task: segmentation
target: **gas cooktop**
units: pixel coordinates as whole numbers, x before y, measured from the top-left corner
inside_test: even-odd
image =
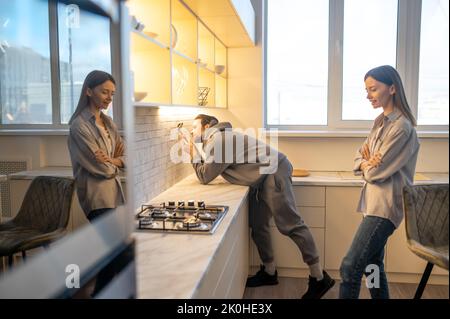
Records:
[[[159,232],[180,232],[200,234],[213,234],[217,227],[224,217],[228,210],[228,206],[214,205],[207,205],[202,201],[196,202],[191,200],[186,203],[183,201],[171,201],[157,205],[142,205],[140,211],[136,216],[136,224],[137,229],[141,230]]]

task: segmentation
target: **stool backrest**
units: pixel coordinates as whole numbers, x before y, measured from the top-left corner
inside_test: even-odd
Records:
[[[405,214],[406,232],[408,240],[412,239],[421,244],[427,246],[436,247],[448,245],[449,237],[449,226],[448,222],[449,212],[449,188],[448,184],[435,184],[433,185],[417,185],[404,187],[403,191],[403,195]]]
[[[26,194],[20,209],[13,221],[15,225],[34,228],[44,232],[51,232],[60,228],[66,228],[69,220],[71,203],[74,191],[74,180],[69,178],[54,177],[46,176],[39,176],[34,178]]]

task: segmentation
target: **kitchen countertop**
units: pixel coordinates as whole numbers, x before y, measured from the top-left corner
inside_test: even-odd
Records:
[[[15,173],[8,175],[8,179],[19,180],[30,180],[38,176],[47,176],[64,177],[73,178],[72,167],[59,166],[61,167],[55,166],[52,167],[44,167],[32,170],[28,170]],[[126,181],[125,180],[125,176],[121,175],[120,177],[122,182]]]
[[[310,175],[306,177],[293,177],[293,186],[298,186],[363,186],[364,180],[359,176],[354,176],[352,172],[342,172],[334,171],[330,172],[318,171],[310,171]],[[416,173],[415,180],[415,184],[424,184],[449,183],[449,177],[448,173]]]
[[[204,200],[207,204],[228,205],[229,210],[213,234],[159,233],[136,230],[133,235],[136,241],[137,298],[193,298],[203,276],[206,272],[216,252],[224,240],[230,225],[236,217],[236,213],[244,202],[248,192],[248,187],[230,184],[221,177],[216,178],[210,185],[201,185],[194,173],[173,186],[153,199],[151,203],[159,203],[171,200],[196,200]]]

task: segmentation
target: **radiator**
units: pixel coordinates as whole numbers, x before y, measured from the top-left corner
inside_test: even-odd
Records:
[[[23,171],[28,169],[28,161],[24,160],[4,160],[0,159],[0,175],[7,175]],[[2,208],[2,217],[11,217],[10,187],[8,182],[0,182],[1,203],[0,207]]]

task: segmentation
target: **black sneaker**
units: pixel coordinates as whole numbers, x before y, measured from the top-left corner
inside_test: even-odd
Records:
[[[266,285],[278,285],[277,272],[276,270],[274,275],[272,275],[268,274],[265,270],[265,265],[261,265],[259,271],[253,276],[248,278],[246,283],[246,287],[256,287]]]
[[[309,276],[308,289],[306,293],[302,296],[302,299],[319,299],[323,296],[324,296],[326,292],[334,286],[335,282],[327,273],[328,272],[323,271],[323,279],[319,281],[316,278]]]

